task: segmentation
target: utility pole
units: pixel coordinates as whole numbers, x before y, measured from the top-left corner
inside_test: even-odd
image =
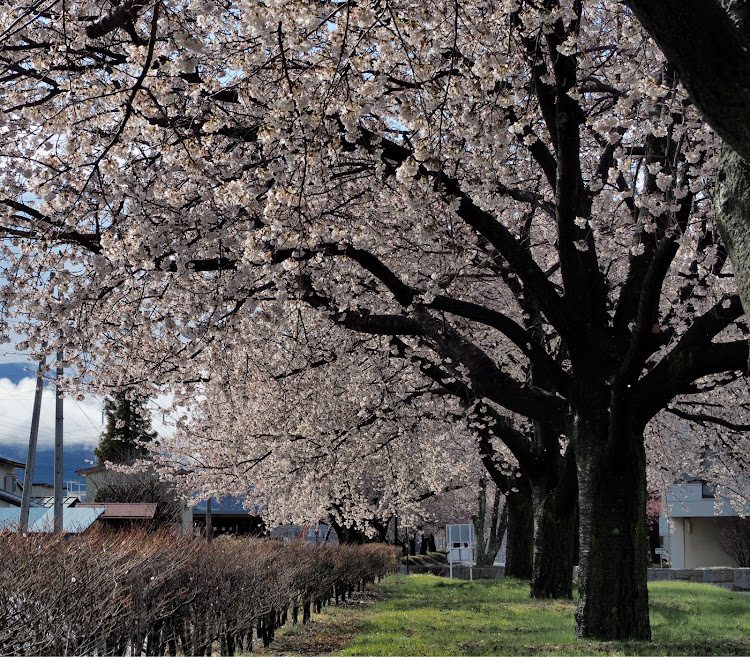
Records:
[[[213,532],[212,515],[212,498],[208,497],[206,504],[206,513],[205,517],[206,531],[206,541],[209,545],[212,541]]]
[[[63,397],[60,383],[64,373],[62,364],[63,354],[62,349],[57,352],[56,385],[56,405],[55,428],[55,458],[54,481],[54,530],[55,534],[61,534],[63,530]]]
[[[62,365],[63,351],[60,347],[56,355],[57,364],[56,371],[56,381],[55,394],[56,398],[55,415],[54,482],[54,492],[53,521],[55,534],[62,534],[63,530],[63,399],[60,384],[64,373]],[[54,294],[56,300],[60,300],[60,289],[58,284]],[[53,271],[50,276],[50,283],[55,276]]]
[[[42,397],[44,382],[43,370],[47,359],[43,356],[39,363],[39,367],[37,373],[37,380],[33,407],[31,428],[25,470],[23,491],[18,532],[24,534],[28,529],[29,512],[32,490],[40,415]]]
[[[406,574],[409,575],[410,573],[409,561],[410,549],[408,525],[405,526],[406,546]]]

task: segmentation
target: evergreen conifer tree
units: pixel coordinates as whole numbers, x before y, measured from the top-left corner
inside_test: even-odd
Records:
[[[145,398],[126,389],[122,389],[106,399],[104,408],[107,420],[105,431],[101,435],[99,445],[94,451],[98,464],[102,465],[106,461],[119,463],[131,460],[145,455],[147,450],[143,443],[153,441],[157,434],[151,429],[151,423],[145,408]]]

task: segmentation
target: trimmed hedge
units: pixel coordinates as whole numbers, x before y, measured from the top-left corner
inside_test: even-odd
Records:
[[[276,629],[289,620],[306,622],[312,610],[346,597],[395,569],[400,551],[387,545],[319,546],[262,539],[222,538],[209,545],[196,540],[182,539],[166,533],[97,533],[66,539],[36,534],[24,536],[7,532],[0,533],[0,655],[81,655],[96,652],[100,655],[163,654],[210,655],[214,647],[227,656],[251,650],[253,639],[269,644]]]

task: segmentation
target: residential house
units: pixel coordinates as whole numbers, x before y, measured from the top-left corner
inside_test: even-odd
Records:
[[[728,502],[716,498],[714,490],[702,480],[693,479],[670,486],[660,520],[660,534],[667,552],[667,558],[672,568],[734,567],[738,565],[733,558],[722,549],[722,543],[726,540],[722,533],[738,515]]]
[[[84,478],[86,483],[84,499],[88,502],[95,500],[97,490],[105,486],[117,483],[122,479],[122,474],[108,469],[103,465],[96,465],[91,467],[77,470],[76,474]]]
[[[137,527],[152,527],[156,521],[157,503],[107,503],[95,504],[79,503],[75,507],[79,509],[92,508],[103,508],[103,512],[98,518],[99,523],[113,529],[129,529]]]
[[[131,474],[110,469],[103,465],[96,465],[91,467],[77,470],[77,474],[85,478],[85,497],[86,505],[104,506],[109,509],[102,517],[102,521],[111,526],[121,526],[135,522],[150,523],[166,512],[175,517],[179,533],[193,532],[193,510],[185,503],[177,500],[169,494],[165,495],[155,471],[150,469]],[[100,504],[97,500],[97,492],[109,493],[114,491],[116,499],[121,493],[120,499]],[[167,506],[172,508],[173,514],[168,510]],[[120,489],[119,494],[114,489]]]
[[[16,470],[25,470],[25,464],[5,457],[0,456],[0,508],[17,508],[21,506],[24,484],[20,482]],[[54,485],[45,483],[32,483],[31,500],[31,507],[41,507],[52,508],[54,504]],[[63,495],[63,507],[72,507],[78,501],[78,497]]]
[[[260,511],[257,506],[251,509],[245,507],[242,499],[232,496],[228,496],[220,499],[212,498],[211,503],[211,521],[214,536],[225,534],[234,535],[262,535],[265,530],[263,522],[260,516]],[[207,504],[204,500],[195,504],[191,509],[194,527],[201,533],[205,532],[206,522]]]
[[[20,507],[21,501],[21,490],[19,487],[17,470],[26,468],[24,464],[0,455],[0,508]]]

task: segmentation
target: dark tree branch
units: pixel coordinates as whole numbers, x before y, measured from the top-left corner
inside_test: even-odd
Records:
[[[445,295],[436,295],[433,301],[422,303],[423,307],[445,312],[494,328],[502,333],[546,374],[554,384],[557,391],[567,398],[570,394],[571,383],[568,376],[533,337],[529,332],[504,314],[476,303],[459,300]],[[417,289],[406,285],[379,259],[367,251],[349,246],[343,250],[343,254],[357,262],[385,285],[403,307],[409,307],[420,293]],[[334,245],[329,249],[337,249]]]
[[[463,192],[458,181],[442,172],[432,172],[420,166],[419,175],[434,178],[437,186],[445,192],[446,196],[458,198],[460,204],[457,213],[462,220],[497,249],[524,283],[526,292],[535,297],[548,320],[560,333],[565,340],[575,341],[578,337],[578,324],[570,314],[545,273],[526,250],[505,226],[489,213],[478,207],[467,193]],[[394,142],[379,137],[367,129],[361,128],[361,145],[368,150],[382,149],[382,159],[400,164],[412,155],[410,150]]]
[[[694,381],[704,376],[745,369],[748,355],[748,343],[744,340],[714,343],[712,339],[744,313],[737,294],[720,301],[692,324],[671,352],[660,361],[635,387],[635,395],[641,400],[640,409],[645,413],[644,417],[650,419],[672,399],[677,395],[695,393]],[[724,308],[724,302],[728,302],[728,307]]]
[[[669,406],[666,411],[682,419],[693,422],[705,427],[708,424],[714,424],[738,432],[746,432],[750,431],[750,424],[741,424],[733,422],[704,413],[693,413],[677,409]]]
[[[627,383],[637,378],[645,361],[657,348],[658,342],[654,340],[654,331],[659,331],[658,322],[659,303],[662,295],[662,288],[671,265],[679,249],[679,242],[673,237],[665,235],[654,252],[647,267],[642,265],[646,264],[636,256],[631,257],[631,269],[621,292],[622,305],[618,307],[619,316],[616,316],[615,326],[624,334],[629,331],[629,327],[623,326],[624,318],[622,313],[635,310],[634,325],[628,344],[628,348],[616,376],[619,383]],[[692,194],[688,194],[678,214],[677,223],[682,227],[686,226],[692,207]],[[627,340],[626,335],[617,336],[619,340]],[[633,307],[637,299],[637,307]]]
[[[563,423],[567,414],[567,404],[563,398],[534,387],[520,384],[502,371],[486,353],[468,341],[446,322],[423,312],[410,315],[375,315],[350,311],[334,314],[333,319],[343,327],[360,332],[389,336],[404,335],[416,336],[427,339],[438,354],[445,358],[450,358],[467,368],[473,387],[477,394],[486,397],[501,406],[532,419]]]
[[[47,238],[51,237],[56,242],[63,243],[76,244],[95,254],[101,253],[100,235],[96,234],[87,234],[65,228],[29,205],[10,199],[0,199],[0,204],[7,206],[27,217],[17,215],[17,218],[25,222],[38,222],[44,224],[53,234],[43,234]],[[31,229],[27,230],[5,226],[0,229],[0,234],[28,239],[41,238],[41,234],[35,234]]]
[[[567,93],[577,84],[577,65],[575,56],[564,56],[558,49],[567,37],[568,29],[560,20],[545,38],[551,55],[556,84],[555,109],[555,130],[557,138],[555,202],[559,253],[566,305],[578,321],[578,333],[570,339],[565,338],[573,363],[584,364],[592,372],[606,365],[600,356],[607,351],[605,347],[610,341],[607,329],[608,324],[606,283],[599,267],[593,236],[576,225],[577,217],[589,218],[591,205],[586,193],[581,172],[581,153],[580,126],[584,119],[584,113],[579,103]],[[579,17],[582,10],[580,2],[575,2],[573,6]]]
[[[119,5],[109,14],[103,17],[93,24],[86,28],[86,33],[89,38],[99,38],[121,27],[125,27],[129,22],[136,18],[139,12],[144,8],[146,3],[141,0],[128,0],[122,4]]]

